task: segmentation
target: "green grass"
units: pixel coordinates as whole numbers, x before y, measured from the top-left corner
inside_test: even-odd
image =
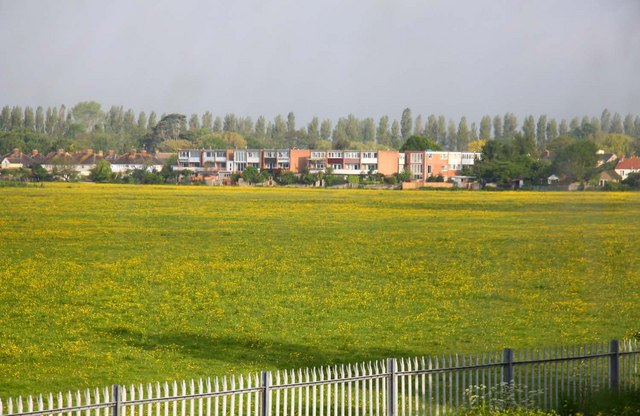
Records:
[[[180,187],[153,187],[83,184],[48,184],[43,188],[5,188],[0,191],[0,397],[107,385],[188,378],[265,369],[290,368],[403,356],[570,344],[621,337],[639,328],[640,314],[640,193],[494,193]]]

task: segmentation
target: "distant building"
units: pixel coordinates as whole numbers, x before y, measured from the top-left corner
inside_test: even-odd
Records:
[[[621,159],[617,164],[614,170],[620,176],[622,180],[625,180],[630,173],[640,172],[640,158],[635,156],[625,159]]]
[[[389,176],[402,172],[406,168],[411,170],[414,180],[425,182],[429,177],[441,175],[447,180],[455,176],[459,176],[464,166],[471,166],[480,158],[481,154],[472,152],[422,151],[399,152],[394,150],[355,150],[275,149],[186,149],[178,151],[178,163],[175,170],[187,169],[202,175],[216,177],[223,173],[228,175],[242,172],[249,166],[264,170],[283,170],[299,174],[306,170],[312,173],[327,172],[337,175],[365,175],[371,173],[378,173]]]

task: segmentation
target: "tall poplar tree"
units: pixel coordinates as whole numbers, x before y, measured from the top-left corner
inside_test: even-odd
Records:
[[[9,106],[4,106],[1,113],[0,118],[0,129],[7,131],[10,130],[11,122],[11,110]]]
[[[149,116],[147,126],[147,130],[151,131],[157,124],[157,117],[155,112],[153,111],[152,111]]]
[[[430,114],[427,119],[426,135],[431,139],[437,142],[438,142],[438,131],[437,118],[434,114]]]
[[[558,137],[558,126],[557,122],[555,118],[553,118],[547,123],[546,136],[548,141],[551,141]]]
[[[141,132],[144,132],[147,128],[147,117],[145,112],[142,111],[138,114],[137,127]]]
[[[447,135],[446,146],[448,150],[455,150],[457,146],[457,134],[458,134],[454,120],[450,119],[449,118],[447,129]]]
[[[491,117],[487,115],[486,115],[482,117],[480,124],[479,139],[484,140],[486,141],[491,139]]]
[[[611,130],[611,115],[609,111],[605,108],[602,113],[600,118],[601,122],[601,130],[606,133],[609,133]]]
[[[421,115],[417,115],[414,122],[414,127],[413,134],[416,135],[420,136],[424,135],[424,124]]]
[[[540,115],[537,123],[536,136],[536,142],[539,149],[544,149],[546,145],[547,139],[547,115]]]
[[[10,124],[10,129],[16,129],[20,128],[23,124],[23,112],[20,106],[14,106],[12,109],[11,113]]]
[[[466,150],[470,139],[469,138],[470,134],[468,126],[466,117],[462,116],[460,121],[458,125],[457,138],[455,149],[459,151],[462,151]]]
[[[375,122],[373,118],[365,118],[362,123],[361,129],[362,133],[362,139],[364,143],[370,144],[375,142],[375,137],[376,129]]]
[[[35,129],[35,114],[33,110],[30,106],[25,107],[24,122],[24,126],[26,129],[33,130]]]
[[[446,147],[447,143],[447,128],[446,119],[444,115],[440,115],[439,117],[438,115],[437,128],[437,143],[444,147]]]
[[[206,111],[202,116],[202,124],[201,122],[202,128],[203,128],[209,131],[211,131],[213,126],[213,116],[211,112],[210,111]]]
[[[287,147],[294,147],[297,141],[296,128],[296,121],[295,116],[293,112],[289,112],[287,116],[286,139],[286,143]]]
[[[197,114],[195,113],[194,113],[190,116],[188,124],[189,128],[190,131],[194,131],[199,130],[200,126],[199,122],[199,118]]]
[[[44,112],[43,107],[39,106],[38,106],[36,110],[35,117],[35,125],[36,131],[41,132],[41,133],[45,131]]]
[[[402,139],[405,140],[411,135],[412,129],[412,124],[413,126],[411,112],[410,108],[405,108],[402,113],[400,127],[401,131],[400,131]]]
[[[471,124],[470,131],[470,135],[469,137],[470,141],[475,141],[479,139],[478,132],[478,128],[476,122],[472,122]]]
[[[567,134],[569,131],[569,127],[567,122],[566,119],[562,119],[559,125],[559,129],[558,130],[559,136],[563,136]]]
[[[229,113],[225,115],[222,128],[224,132],[238,132],[237,118],[234,113]]]
[[[534,118],[531,114],[524,119],[522,129],[525,140],[526,139],[529,141],[535,142],[535,139],[536,127]]]
[[[503,136],[507,138],[512,139],[516,132],[518,125],[517,118],[514,113],[507,112],[504,117],[503,122]]]
[[[327,139],[328,141],[331,136],[332,128],[332,121],[329,119],[325,119],[321,122],[320,131],[320,135],[321,139],[326,141]]]
[[[631,113],[629,113],[625,116],[623,124],[624,130],[624,134],[628,135],[629,136],[633,136],[635,131],[634,125],[634,121],[633,117]]]
[[[265,117],[261,115],[256,121],[254,129],[254,133],[257,140],[264,142],[266,138],[266,121]]]
[[[377,131],[377,142],[381,145],[386,146],[390,146],[391,144],[389,128],[389,118],[387,115],[383,115],[379,120]]]
[[[570,130],[572,131],[576,129],[580,126],[580,122],[578,117],[575,117],[571,119],[569,126]]]
[[[611,133],[614,133],[621,134],[624,132],[624,128],[622,118],[620,114],[616,112],[613,116],[611,124]]]
[[[320,122],[318,117],[314,116],[307,126],[307,144],[308,148],[312,149],[316,148],[320,139]]]
[[[396,149],[400,148],[402,138],[400,129],[400,125],[397,120],[393,120],[391,127],[391,146]]]
[[[496,115],[493,119],[494,139],[499,139],[503,137],[503,126],[502,119],[500,115]]]
[[[220,116],[217,116],[214,121],[213,128],[214,129],[212,129],[214,133],[219,133],[223,131],[223,124],[222,120]]]

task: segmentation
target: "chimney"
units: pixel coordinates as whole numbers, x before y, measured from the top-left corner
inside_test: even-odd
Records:
[[[64,150],[63,148],[59,148],[57,151],[58,156],[59,155],[63,155],[64,154]]]
[[[114,150],[109,150],[108,153],[109,156],[113,156],[114,154]]]
[[[13,151],[14,155],[19,155],[20,153],[20,149],[18,148],[14,148]]]
[[[31,156],[37,156],[39,153],[37,149],[33,149],[35,150],[32,150],[32,152]]]
[[[93,155],[93,149],[87,149],[86,154],[90,156],[91,155]]]
[[[143,157],[147,157],[148,155],[147,151],[143,149],[141,152],[141,154]]]
[[[104,155],[103,151],[101,150],[99,150],[97,154],[99,157],[103,157]]]
[[[136,149],[131,149],[130,154],[131,157],[135,157],[137,152]]]

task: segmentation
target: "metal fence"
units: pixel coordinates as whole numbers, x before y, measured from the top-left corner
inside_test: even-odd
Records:
[[[217,416],[408,416],[421,415],[438,416],[481,405],[497,408],[516,406],[550,409],[558,408],[567,399],[578,403],[599,390],[640,391],[639,344],[636,340],[615,341],[609,343],[520,351],[506,349],[499,353],[472,355],[453,354],[442,356],[398,359],[307,369],[256,373],[245,376],[216,377],[212,379],[125,386],[115,385],[108,388],[0,400],[0,416]]]

